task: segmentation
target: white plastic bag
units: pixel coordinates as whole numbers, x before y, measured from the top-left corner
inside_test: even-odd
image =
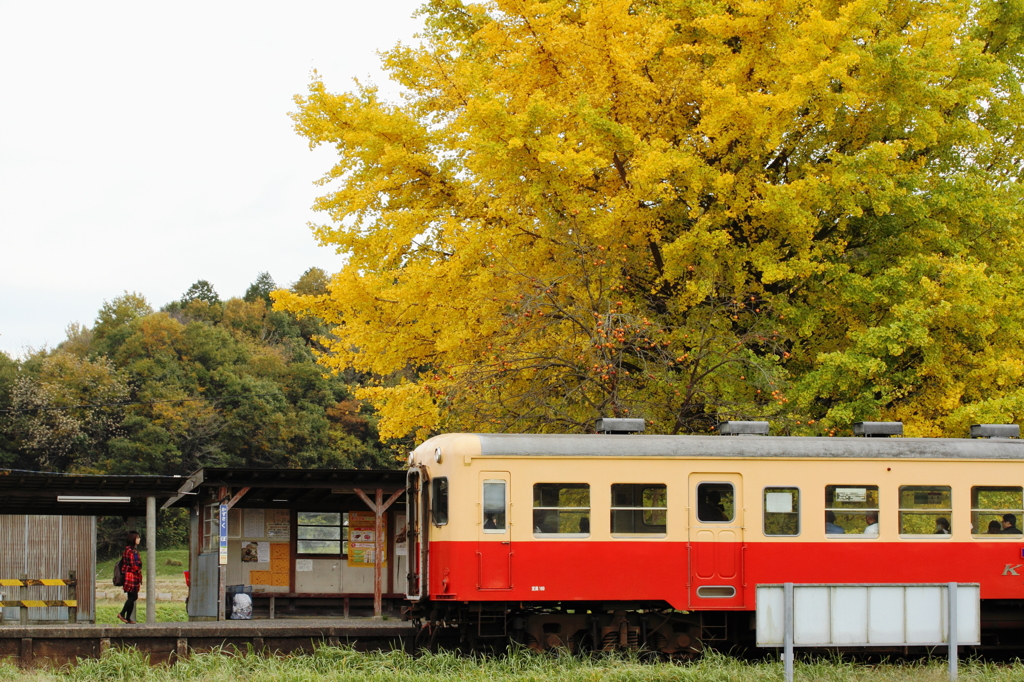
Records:
[[[252,618],[252,600],[250,595],[242,593],[234,595],[231,618],[236,619],[248,620]]]

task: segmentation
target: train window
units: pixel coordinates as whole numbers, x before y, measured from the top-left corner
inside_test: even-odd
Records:
[[[799,534],[799,489],[792,487],[772,487],[765,488],[763,501],[764,511],[764,535],[769,536],[795,536]]]
[[[565,534],[583,537],[590,536],[590,490],[588,484],[572,483],[537,483],[533,489],[533,513],[534,533],[539,534]]]
[[[297,512],[297,531],[296,554],[333,555],[342,555],[347,552],[348,536],[348,513],[326,512]]]
[[[1020,523],[1024,517],[1024,488],[1017,486],[972,486],[972,520],[973,534],[977,536],[998,535],[1020,535]]]
[[[434,525],[439,526],[446,525],[448,521],[449,497],[449,489],[447,476],[432,479],[431,490],[431,505],[432,517]]]
[[[899,486],[899,526],[901,535],[931,535],[947,537],[951,534],[951,488],[947,486]]]
[[[612,535],[653,534],[666,535],[667,495],[667,487],[663,484],[612,484],[611,489],[611,531]]]
[[[489,480],[483,480],[483,488],[482,492],[483,500],[482,508],[483,518],[483,533],[506,533],[506,481],[499,479]]]
[[[729,483],[702,483],[697,486],[697,516],[699,522],[728,522],[734,519],[735,496],[733,486]]]
[[[846,484],[844,485],[826,485],[825,516],[825,531],[827,535],[860,535],[864,537],[878,537],[879,492],[877,486]]]

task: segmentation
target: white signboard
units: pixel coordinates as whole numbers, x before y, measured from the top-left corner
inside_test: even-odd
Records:
[[[949,607],[946,584],[846,585],[798,585],[793,585],[793,646],[801,647],[923,645],[938,646],[949,642]],[[784,646],[785,628],[784,586],[780,585],[757,585],[756,625],[757,645],[763,647]],[[980,588],[978,584],[958,584],[956,591],[956,642],[960,645],[976,645],[980,643]]]

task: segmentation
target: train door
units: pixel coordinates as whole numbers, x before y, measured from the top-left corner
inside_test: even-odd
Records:
[[[688,535],[689,577],[689,602],[691,607],[705,609],[735,608],[744,607],[743,527],[742,478],[738,473],[692,473],[689,478],[689,531]]]
[[[429,508],[428,490],[420,469],[412,466],[407,473],[406,502],[406,534],[408,550],[407,563],[408,569],[406,595],[411,601],[418,601],[425,597],[425,583],[427,556],[427,532],[429,528],[428,514]]]
[[[508,472],[485,472],[479,474],[478,535],[478,545],[477,552],[478,574],[477,588],[483,590],[508,590],[512,588],[512,528],[509,520],[510,476]]]

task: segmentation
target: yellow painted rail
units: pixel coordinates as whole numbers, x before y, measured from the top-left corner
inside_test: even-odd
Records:
[[[33,586],[67,586],[76,585],[78,581],[71,579],[0,579],[0,586],[14,587]]]
[[[5,593],[0,595],[0,626],[8,619],[8,609],[18,608],[20,625],[28,625],[28,608],[67,607],[68,622],[77,623],[78,602],[76,593],[77,587],[76,571],[70,571],[68,579],[33,579],[24,574],[18,579],[6,578],[0,580],[0,588]],[[66,598],[61,600],[30,599],[30,589],[34,587],[66,587]],[[1,588],[20,588],[20,594],[16,595],[9,594],[11,590]],[[18,595],[22,599],[3,599]]]

